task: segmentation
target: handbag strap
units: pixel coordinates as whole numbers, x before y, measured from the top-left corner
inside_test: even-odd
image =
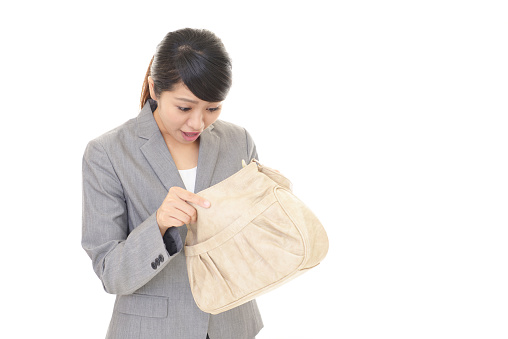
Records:
[[[260,201],[256,204],[227,227],[211,238],[201,243],[191,246],[185,246],[185,256],[195,256],[209,251],[219,246],[233,237],[238,233],[254,219],[274,203],[278,200],[277,199],[274,191],[272,191]]]

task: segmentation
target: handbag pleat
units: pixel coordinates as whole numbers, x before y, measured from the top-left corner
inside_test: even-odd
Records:
[[[269,169],[270,178],[261,172],[256,165],[252,163],[231,177],[199,194],[205,198],[211,200],[216,209],[207,210],[194,205],[198,211],[198,223],[190,226],[186,241],[185,252],[192,294],[199,308],[208,313],[216,314],[235,307],[271,290],[301,274],[324,258],[328,248],[328,240],[320,222],[301,201],[292,194],[290,181],[276,172]],[[225,211],[226,205],[230,210]]]
[[[254,219],[232,238],[219,246],[205,253],[186,258],[191,272],[201,272],[199,278],[192,277],[190,282],[193,293],[207,297],[196,301],[200,308],[209,310],[219,305],[225,305],[279,281],[292,272],[298,269],[304,258],[304,249],[300,233],[288,219],[282,216],[286,213],[277,201],[269,207],[266,212]],[[215,262],[220,263],[220,267],[216,266]]]

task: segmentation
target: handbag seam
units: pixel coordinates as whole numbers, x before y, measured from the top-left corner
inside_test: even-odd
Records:
[[[201,191],[200,191],[198,195],[206,194],[207,193],[214,190],[216,186],[220,184],[225,185],[225,183],[234,181],[233,179],[239,176],[244,175],[245,175],[245,173],[249,171],[253,171],[254,173],[253,167],[255,166],[250,166],[254,163],[256,166],[256,171],[254,172],[259,172],[259,168],[255,162],[251,161],[251,163],[245,167],[236,172],[230,176],[215,184]]]
[[[303,266],[308,258],[309,253],[308,252],[308,245],[307,240],[300,228],[300,226],[296,223],[292,217],[288,212],[284,206],[284,205],[279,199],[279,197],[276,191],[280,189],[285,191],[290,194],[294,196],[292,192],[281,186],[279,186],[274,188],[274,194],[279,204],[282,208],[285,213],[290,219],[291,221],[296,227],[304,244],[304,253],[302,261],[297,270],[300,270]]]
[[[256,204],[250,203],[248,209],[239,217],[218,228],[226,227],[208,239],[199,243],[189,246],[185,246],[185,254],[188,259],[187,264],[189,272],[199,271],[197,266],[189,263],[205,256],[209,258],[209,265],[213,265],[213,270],[220,276],[213,279],[222,279],[220,290],[225,295],[212,302],[206,302],[206,307],[197,300],[203,297],[199,293],[217,293],[214,287],[206,291],[194,290],[195,286],[191,284],[191,290],[197,305],[202,311],[212,314],[217,314],[254,300],[257,296],[267,293],[281,285],[286,283],[319,264],[320,260],[315,264],[312,256],[316,254],[313,250],[313,238],[312,228],[314,220],[304,213],[305,205],[293,194],[291,181],[277,171],[263,166],[255,159],[251,159],[251,166],[254,161],[258,168],[250,166],[249,172],[245,177],[238,174],[242,172],[247,172],[248,165],[233,175],[218,184],[231,180],[231,185],[226,185],[227,188],[236,189],[245,189],[245,180],[255,179],[258,174],[263,174],[273,183],[261,182],[264,186],[262,192],[251,189],[246,192],[254,191],[261,193],[249,201],[258,200]],[[224,244],[228,250],[232,241],[237,242],[238,238],[256,219],[269,211],[277,205],[277,218],[283,219],[284,229],[280,236],[284,238],[290,237],[295,239],[295,243],[291,245],[286,241],[280,242],[281,248],[291,248],[297,257],[285,262],[285,268],[291,271],[283,274],[272,275],[271,278],[280,277],[270,283],[270,279],[264,279],[262,284],[257,284],[245,288],[240,284],[236,285],[235,277],[237,270],[225,270],[229,274],[223,275],[216,264],[221,264],[222,256],[216,256],[214,261],[210,254],[220,250]],[[249,245],[249,239],[244,239],[248,242],[242,245],[256,249]],[[247,273],[256,275],[257,268]],[[226,298],[227,293],[231,294],[234,298]],[[236,289],[238,293],[233,293],[232,285]],[[246,282],[253,277],[246,276]],[[211,190],[209,195],[212,196],[215,191]],[[307,221],[312,224],[307,228]],[[279,224],[276,219],[274,227]],[[225,278],[229,276],[230,282]],[[208,194],[202,194],[205,198]],[[228,219],[234,216],[234,212]],[[242,251],[242,247],[236,250]],[[257,285],[257,289],[251,290]],[[193,294],[199,291],[198,295]],[[303,253],[299,255],[295,253]]]
[[[290,219],[297,229],[303,241],[304,245],[304,253],[302,256],[302,261],[298,267],[279,280],[275,281],[268,285],[258,289],[230,303],[215,309],[209,310],[211,314],[217,314],[223,312],[222,310],[226,310],[230,309],[232,305],[241,305],[253,295],[257,294],[261,291],[265,291],[270,289],[273,285],[278,285],[286,281],[292,280],[298,272],[305,272],[306,270],[302,268],[306,261],[308,253],[308,245],[304,236],[298,224],[294,222],[294,220],[284,207],[279,198],[276,191],[280,189],[284,190],[293,195],[289,190],[280,185],[278,185],[273,188],[273,192],[277,200],[276,201],[281,207],[284,212]]]
[[[199,255],[211,251],[216,248],[220,246],[226,242],[230,240],[239,233],[257,217],[263,213],[267,209],[274,204],[278,202],[277,196],[274,201],[267,204],[262,210],[257,213],[253,214],[253,216],[248,218],[248,219],[239,230],[235,233],[230,235],[223,241],[212,248],[208,248],[204,247],[205,249],[193,254],[186,254],[189,249],[193,252],[193,248],[198,247],[203,247],[207,242],[211,242],[212,240],[217,238],[221,236],[221,234],[226,233],[231,226],[229,226],[219,233],[213,237],[205,241],[205,242],[190,246],[185,246],[186,251],[185,252],[185,256],[188,257],[198,256]],[[232,224],[238,220],[243,217],[241,216],[231,223]],[[259,204],[263,203],[264,199],[258,203]],[[269,200],[270,196],[264,198]]]

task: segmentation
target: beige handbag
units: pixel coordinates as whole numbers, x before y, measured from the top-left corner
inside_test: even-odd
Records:
[[[328,252],[328,238],[322,225],[315,215],[291,192],[291,182],[281,174],[261,164],[255,159],[250,164],[246,166],[244,160],[242,169],[225,180],[198,193],[211,202],[211,207],[207,209],[191,203],[196,208],[198,215],[196,223],[189,224],[185,245],[185,253],[191,290],[198,307],[205,312],[217,314],[238,306],[285,283],[320,263]]]

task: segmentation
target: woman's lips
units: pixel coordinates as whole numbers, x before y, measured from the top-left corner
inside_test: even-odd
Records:
[[[197,138],[200,134],[200,132],[187,132],[181,131],[182,133],[183,138],[188,141],[193,141],[197,139]]]

